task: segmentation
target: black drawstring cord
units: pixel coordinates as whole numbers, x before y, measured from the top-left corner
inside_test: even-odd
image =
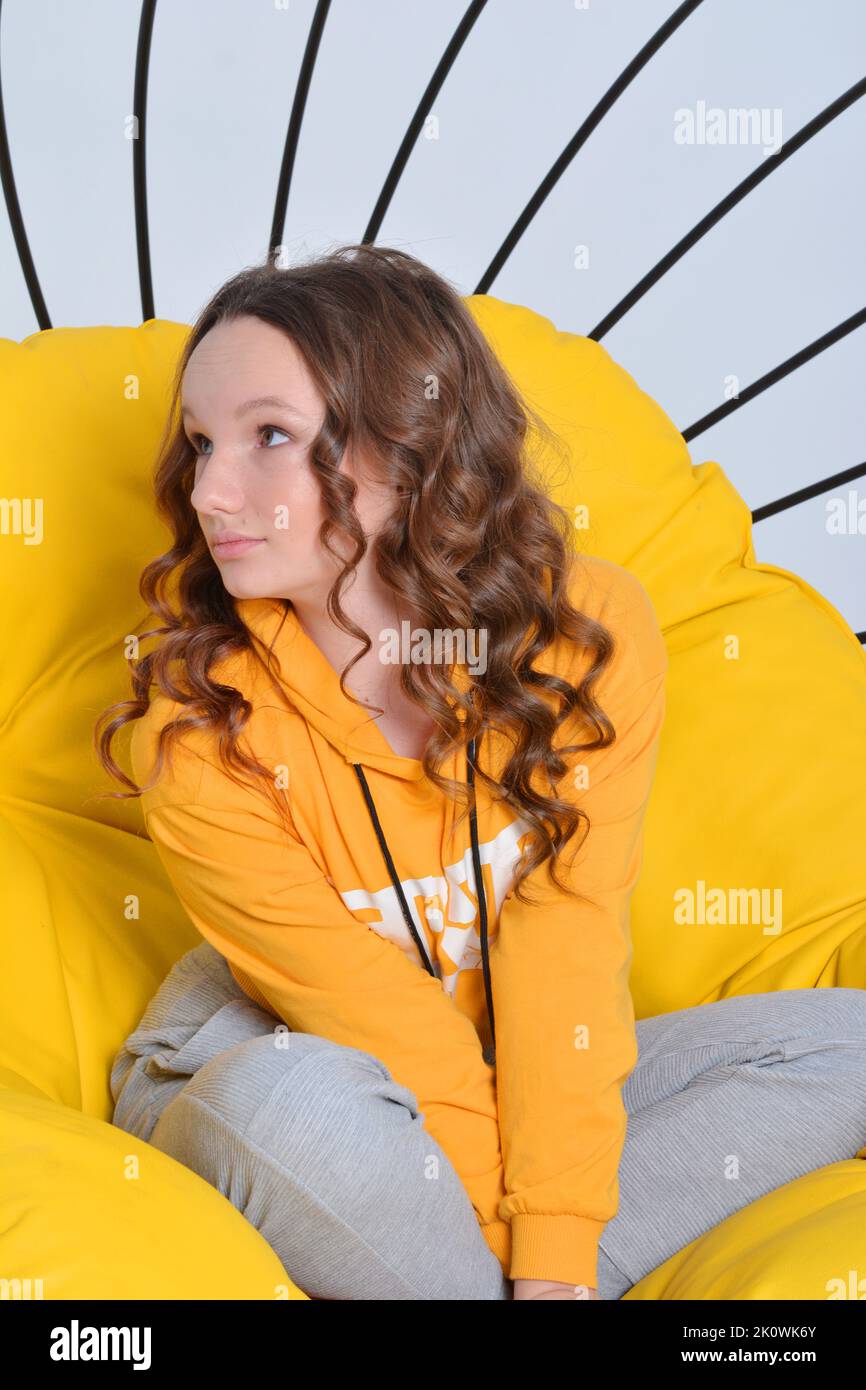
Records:
[[[429,974],[436,975],[427,953],[426,947],[417,931],[382,830],[368,785],[361,765],[356,763],[353,766],[359,779],[385,861],[399,900],[404,919],[421,955],[424,964]]]
[[[485,888],[481,864],[477,825],[474,789],[474,776],[476,756],[476,740],[472,738],[467,749],[467,780],[469,785],[473,787],[473,797],[470,818],[472,853],[476,889],[479,905],[482,966],[490,1027],[491,1041],[490,1048],[485,1050],[484,1056],[489,1065],[495,1065],[495,1029],[492,986],[489,958],[487,909]]]
[[[483,974],[491,1038],[491,1046],[484,1050],[484,1060],[491,1066],[495,1064],[495,1029],[489,956],[487,906],[480,856],[474,794],[470,817],[473,867],[480,914],[480,931]],[[429,974],[436,976],[426,948],[416,928],[389,850],[361,764],[353,763],[393,885],[397,894],[404,920],[417,947],[425,968]],[[467,748],[467,783],[474,788],[474,777],[476,753],[476,740],[472,739]]]

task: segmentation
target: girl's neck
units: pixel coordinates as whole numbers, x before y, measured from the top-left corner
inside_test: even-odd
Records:
[[[380,583],[375,587],[363,587],[356,581],[341,598],[341,606],[350,619],[367,633],[371,640],[370,650],[355,663],[347,678],[348,687],[366,701],[388,706],[395,691],[399,689],[400,667],[381,661],[381,638],[387,629],[400,631],[400,623],[408,619],[415,625],[419,620],[406,604],[399,604],[395,596]],[[320,604],[310,603],[305,599],[299,602],[292,600],[292,605],[301,627],[316,645],[337,673],[341,673],[360,650],[360,640],[335,625],[326,609],[324,600]]]

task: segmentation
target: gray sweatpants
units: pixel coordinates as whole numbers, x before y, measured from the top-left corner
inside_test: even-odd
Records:
[[[336,1300],[510,1300],[513,1288],[484,1239],[465,1189],[444,1153],[424,1128],[416,1097],[372,1054],[290,1029],[243,994],[220,954],[204,941],[178,960],[114,1061],[111,1078],[115,1125],[167,1152],[216,1187],[263,1234],[296,1284],[312,1297]],[[621,1092],[629,1121],[619,1168],[619,1208],[602,1235],[598,1264],[599,1297],[614,1300],[685,1245],[761,1195],[825,1164],[852,1158],[866,1142],[866,989],[822,987],[739,996],[637,1021],[638,1061]]]

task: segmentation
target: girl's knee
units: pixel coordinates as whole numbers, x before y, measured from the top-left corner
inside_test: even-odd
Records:
[[[242,1136],[265,1111],[285,1129],[294,1115],[302,1113],[308,1127],[314,1127],[315,1116],[324,1124],[326,1117],[337,1112],[345,1122],[355,1107],[370,1107],[378,1096],[390,1101],[399,1101],[417,1115],[417,1102],[411,1092],[396,1083],[383,1063],[370,1054],[312,1034],[297,1033],[276,1025],[273,1031],[247,1039],[219,1053],[201,1066],[184,1087],[183,1096],[206,1106]]]
[[[311,1035],[274,1033],[251,1038],[222,1052],[204,1064],[165,1109],[152,1132],[151,1143],[195,1171],[225,1194],[243,1211],[268,1211],[274,1202],[284,1203],[290,1191],[317,1191],[324,1183],[334,1200],[357,1180],[358,1172],[383,1165],[399,1151],[399,1138],[419,1123],[416,1097],[393,1081],[386,1067],[372,1055]]]

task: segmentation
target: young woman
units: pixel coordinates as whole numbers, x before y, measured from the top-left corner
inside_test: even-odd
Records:
[[[754,1198],[822,1164],[852,1156],[866,1140],[866,990],[821,989],[738,997],[634,1023],[628,908],[642,858],[641,830],[664,717],[666,648],[647,593],[625,568],[570,550],[570,521],[531,476],[528,423],[545,430],[518,394],[456,291],[427,267],[399,250],[352,245],[286,271],[267,263],[234,276],[203,311],[181,356],[155,494],[175,542],[143,572],[141,594],[160,620],[158,645],[132,667],[133,698],[105,712],[97,745],[104,765],[142,800],[149,835],[202,940],[173,969],[113,1065],[114,1122],[200,1172],[257,1226],[306,1293],[325,1299],[615,1299],[671,1254]],[[131,719],[133,780],[112,759],[111,738]]]

